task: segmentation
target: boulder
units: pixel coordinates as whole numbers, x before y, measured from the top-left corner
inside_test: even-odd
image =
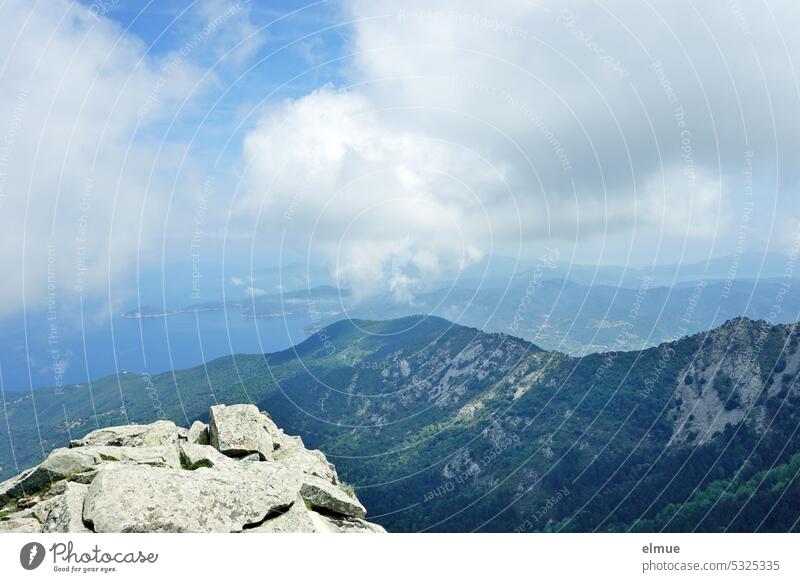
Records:
[[[243,404],[229,406],[221,405],[211,407],[209,421],[209,441],[212,446],[225,455],[233,457],[240,457],[253,453],[258,453],[262,460],[272,459],[273,441],[267,426],[268,417],[262,415],[254,405]]]
[[[0,485],[0,531],[29,533],[40,532],[76,533],[81,532],[375,532],[384,530],[363,520],[365,509],[339,481],[335,469],[321,452],[305,450],[301,439],[284,434],[267,415],[250,404],[211,408],[210,427],[196,422],[191,429],[179,429],[172,422],[160,421],[150,425],[133,425],[101,429],[70,443],[72,448],[54,449],[43,462]],[[214,446],[192,442],[204,440],[206,434]]]
[[[244,530],[247,533],[385,533],[385,529],[378,525],[356,518],[348,518],[322,514],[308,508],[305,501],[302,497],[298,497],[289,509],[276,515],[269,517],[256,527]]]
[[[66,490],[61,494],[47,501],[48,507],[45,515],[40,517],[42,524],[42,532],[47,533],[53,532],[64,533],[91,533],[89,529],[85,527],[82,516],[84,501],[89,486],[75,483],[67,483]]]
[[[209,444],[208,431],[208,427],[206,424],[199,421],[195,421],[188,430],[187,440],[190,444],[207,445]]]
[[[237,460],[247,462],[258,462],[262,460],[260,454],[258,453],[252,453],[242,457],[238,457]]]
[[[39,533],[41,530],[41,525],[38,520],[32,517],[26,517],[8,516],[5,518],[0,520],[0,533]]]
[[[386,533],[386,531],[382,526],[368,522],[363,519],[343,519],[327,515],[323,515],[319,517],[326,525],[329,531],[336,533]]]
[[[276,462],[293,466],[298,468],[305,473],[317,476],[333,484],[339,484],[339,480],[335,468],[326,458],[323,453],[317,450],[308,450],[292,441],[285,441],[274,453],[274,458]]]
[[[226,465],[225,471],[203,468],[188,472],[154,467],[111,464],[104,466],[89,487],[84,505],[83,520],[96,532],[238,532],[248,525],[260,522],[269,514],[290,506],[296,496],[297,484],[288,469],[263,463],[234,464]],[[237,470],[236,467],[248,467],[247,471]]]
[[[73,474],[69,479],[73,482],[89,485],[97,473],[97,469],[90,469],[77,473]]]
[[[176,446],[178,441],[178,433],[176,425],[171,421],[162,420],[148,425],[128,425],[99,429],[91,432],[82,438],[70,441],[70,448],[89,446],[117,446],[150,447],[168,445]]]
[[[98,462],[102,461],[121,462],[150,465],[163,467],[180,468],[181,464],[178,446],[166,445],[164,446],[143,447],[123,446],[96,446],[86,447],[80,450],[97,456]]]
[[[286,510],[269,517],[255,527],[245,529],[245,533],[329,533],[330,529],[319,513],[307,508],[303,499],[298,496],[293,504]]]
[[[305,475],[300,491],[300,496],[314,509],[350,517],[361,518],[365,517],[366,511],[362,504],[356,499],[348,494],[340,488],[323,479],[313,475]]]
[[[73,475],[93,468],[98,462],[98,458],[93,454],[77,450],[61,448],[53,450],[44,462],[38,466],[28,470],[0,485],[0,508],[11,500],[31,496],[52,486],[54,482],[69,478]]]
[[[209,445],[202,445],[187,443],[181,443],[181,466],[186,469],[193,470],[203,467],[209,468],[232,461],[228,458]]]

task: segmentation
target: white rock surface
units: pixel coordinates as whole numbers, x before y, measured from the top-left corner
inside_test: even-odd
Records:
[[[83,533],[98,532],[319,532],[384,532],[383,527],[364,521],[365,508],[340,482],[335,469],[321,452],[306,450],[300,438],[285,435],[268,416],[250,404],[212,407],[209,426],[197,422],[189,429],[180,429],[171,422],[162,420],[151,425],[130,425],[97,430],[71,442],[69,449],[54,449],[42,464],[0,484],[0,532],[34,533],[39,532]],[[200,444],[207,434],[212,445]]]

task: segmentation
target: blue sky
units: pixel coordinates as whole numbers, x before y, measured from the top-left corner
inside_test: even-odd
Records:
[[[195,146],[198,151],[206,150],[216,157],[219,136],[228,139],[231,128],[235,128],[244,116],[265,105],[302,96],[327,83],[341,83],[345,61],[334,62],[321,68],[318,64],[341,58],[346,30],[336,17],[339,9],[334,2],[305,3],[289,2],[207,2],[209,12],[202,12],[202,1],[169,1],[145,3],[127,0],[121,0],[109,9],[105,16],[119,25],[124,33],[144,43],[147,55],[154,58],[166,58],[185,48],[202,29],[217,18],[224,18],[226,10],[241,7],[242,18],[251,28],[230,39],[224,45],[224,51],[233,50],[236,43],[241,42],[256,47],[243,59],[220,59],[222,50],[213,33],[190,52],[191,61],[204,69],[204,73],[215,76],[217,86],[211,92],[201,93],[188,104],[178,124],[170,129],[177,137],[190,136],[197,131],[199,123],[204,122],[204,134]],[[163,131],[163,124],[150,129],[155,132]],[[227,152],[228,159],[237,152]]]

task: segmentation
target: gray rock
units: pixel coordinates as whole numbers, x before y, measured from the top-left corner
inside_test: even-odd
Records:
[[[181,443],[181,464],[185,469],[194,470],[203,467],[211,468],[218,465],[233,462],[228,458],[209,445],[202,445],[187,443]]]
[[[268,416],[249,404],[211,408],[211,426],[195,423],[189,431],[165,421],[143,426],[135,425],[97,430],[71,443],[72,448],[54,449],[42,464],[0,484],[0,531],[19,532],[258,532],[364,532],[383,531],[381,527],[364,521],[365,510],[358,500],[340,485],[335,469],[320,451],[307,451],[299,438],[285,435]],[[207,434],[227,456],[213,446],[194,443],[203,439]]]
[[[362,519],[341,516],[337,517],[321,514],[307,507],[302,497],[298,497],[294,504],[286,511],[275,516],[267,519],[255,528],[243,530],[247,533],[385,533],[385,529],[376,524],[370,523]]]
[[[209,442],[215,448],[226,455],[236,457],[244,456],[254,452],[259,454],[262,460],[271,459],[274,447],[272,437],[268,431],[267,422],[269,418],[262,415],[254,405],[240,404],[229,406],[222,405],[210,407]]]
[[[208,426],[200,421],[195,421],[191,426],[188,431],[187,441],[191,444],[205,445],[209,445],[208,430]]]
[[[321,514],[320,519],[323,521],[330,532],[339,533],[386,533],[386,531],[382,526],[368,522],[363,519],[353,518],[343,519]]]
[[[326,458],[323,453],[317,450],[309,450],[290,440],[285,440],[279,448],[275,450],[273,457],[276,462],[296,467],[305,473],[317,476],[333,484],[340,484],[335,468]]]
[[[89,487],[84,505],[83,518],[97,533],[106,532],[239,532],[247,525],[259,523],[269,514],[289,506],[295,498],[298,484],[291,470],[265,463],[232,463],[223,470],[203,468],[192,471],[179,471],[155,467],[112,464],[104,466]]]
[[[94,454],[65,448],[59,448],[52,451],[45,461],[39,467],[38,469],[46,471],[55,477],[65,478],[77,472],[92,468],[98,463],[98,459]]]
[[[150,465],[163,467],[180,468],[181,464],[178,446],[170,445],[145,447],[121,446],[94,446],[82,448],[81,450],[97,456],[98,463],[102,461],[121,462]]]
[[[14,477],[0,484],[0,509],[10,501],[26,494],[24,484],[26,480],[30,480],[32,476],[37,469],[37,467],[26,470]],[[31,487],[31,493],[36,492]]]
[[[69,477],[70,481],[78,483],[87,485],[91,483],[94,478],[97,474],[97,469],[90,469],[74,474]]]
[[[315,509],[322,510],[350,517],[363,518],[366,514],[366,510],[358,500],[352,497],[340,488],[321,478],[311,475],[305,475],[300,491],[300,496]]]
[[[47,501],[48,510],[42,521],[42,532],[75,533],[88,533],[92,531],[85,527],[82,516],[84,501],[89,486],[75,483],[67,483],[66,491],[62,494]]]
[[[148,425],[128,425],[99,429],[91,432],[81,439],[70,441],[70,448],[89,446],[119,446],[150,447],[168,445],[176,446],[178,441],[178,433],[176,425],[171,421],[162,420]]]
[[[22,517],[8,516],[4,519],[0,520],[0,533],[37,533],[41,532],[41,525],[39,521],[32,517]]]
[[[37,496],[31,497],[24,497],[17,500],[17,507],[21,509],[25,509],[33,507],[38,504],[42,501],[41,497]]]
[[[273,439],[275,450],[294,448],[306,448],[300,436],[294,436],[286,435],[282,429],[277,429],[277,431],[271,433]]]
[[[328,533],[330,530],[327,524],[318,513],[308,509],[303,499],[298,496],[289,509],[265,520],[256,527],[244,530],[247,533]]]
[[[22,473],[18,476],[0,484],[0,508],[12,500],[33,495],[52,486],[54,482],[68,478],[75,474],[91,469],[98,463],[98,459],[95,455],[78,450],[60,448],[53,450],[44,462],[40,465]]]
[[[260,454],[258,453],[252,453],[239,458],[238,456],[237,461],[252,462],[258,462],[262,460]]]

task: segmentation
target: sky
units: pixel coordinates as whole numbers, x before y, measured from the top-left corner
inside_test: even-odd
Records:
[[[694,261],[749,251],[794,252],[800,239],[800,115],[798,4],[792,1],[543,1],[511,0],[488,3],[475,0],[283,2],[257,1],[8,0],[0,6],[0,234],[5,257],[1,264],[0,317],[51,300],[56,286],[60,296],[102,294],[114,279],[172,264],[228,265],[245,287],[247,269],[304,261],[322,265],[342,284],[365,293],[390,290],[399,301],[409,300],[418,284],[452,275],[492,255],[534,259],[555,248],[562,260],[593,264],[640,265]]]

